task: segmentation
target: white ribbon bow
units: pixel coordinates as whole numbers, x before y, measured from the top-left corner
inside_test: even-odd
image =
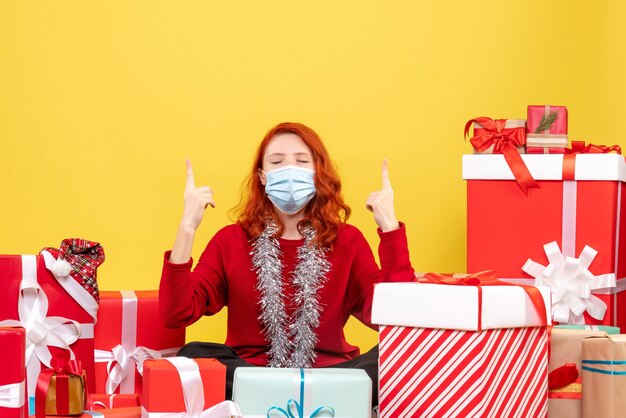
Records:
[[[579,324],[584,324],[583,312],[587,311],[591,317],[600,320],[604,318],[607,307],[604,301],[590,293],[594,290],[616,287],[616,279],[614,273],[599,275],[592,274],[588,269],[597,254],[596,250],[588,246],[584,248],[578,258],[563,256],[556,241],[543,246],[549,262],[548,266],[544,266],[530,259],[529,258],[521,269],[535,278],[535,285],[546,285],[551,288],[552,298],[552,316],[554,320],[562,323]]]
[[[18,301],[18,320],[7,320],[0,322],[0,326],[20,326],[26,329],[26,347],[25,358],[27,365],[28,393],[33,394],[42,363],[49,368],[52,356],[48,346],[58,347],[69,351],[71,360],[76,358],[69,346],[75,342],[81,335],[81,325],[76,321],[56,316],[47,317],[48,307],[48,298],[37,282],[37,263],[35,255],[22,255],[22,268],[23,276],[20,285],[20,293]]]
[[[0,407],[9,408],[19,408],[23,406],[25,402],[25,381],[22,382],[4,385],[0,385]]]
[[[137,333],[138,298],[135,292],[131,290],[120,291],[122,298],[122,329],[121,342],[110,351],[95,349],[95,363],[108,362],[107,371],[108,375],[105,385],[105,393],[112,394],[120,386],[120,393],[135,393],[135,365],[139,374],[143,376],[143,362],[148,359],[156,359],[167,356],[174,356],[181,347],[156,350],[136,345]]]
[[[182,388],[185,407],[185,412],[169,413],[171,412],[148,412],[142,406],[142,418],[221,418],[233,416],[242,416],[241,411],[237,404],[231,401],[224,401],[203,411],[204,405],[204,388],[198,365],[194,360],[183,357],[172,357],[163,359],[173,364],[178,372]]]
[[[95,362],[108,362],[107,369],[108,376],[105,385],[105,391],[108,395],[114,393],[118,386],[123,382],[127,380],[131,380],[132,392],[134,391],[134,370],[136,368],[140,375],[143,375],[143,364],[145,360],[152,359],[157,359],[162,357],[175,355],[179,348],[175,348],[164,350],[155,350],[140,346],[135,348],[132,352],[127,352],[120,343],[110,351],[100,350],[95,350]]]

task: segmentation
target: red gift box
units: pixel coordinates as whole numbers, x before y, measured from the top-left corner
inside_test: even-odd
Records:
[[[100,295],[99,320],[95,328],[95,385],[97,393],[142,393],[142,381],[141,374],[143,361],[152,358],[174,356],[185,343],[185,328],[171,329],[164,326],[158,313],[158,291],[102,291]]]
[[[614,154],[557,154],[551,155],[524,155],[524,160],[540,187],[532,190],[527,197],[520,193],[503,158],[496,155],[464,155],[463,160],[463,178],[467,180],[467,269],[472,273],[492,267],[500,276],[517,281],[551,285],[553,292],[553,313],[555,321],[626,327],[626,292],[620,291],[625,288],[626,264],[626,222],[621,218],[625,196],[626,165],[622,156]]]
[[[563,154],[566,152],[567,146],[553,147],[534,146],[526,145],[526,153],[529,154]]]
[[[26,338],[24,328],[18,328],[0,327],[0,358],[3,364],[0,370],[0,417],[5,418],[25,418],[28,414],[28,404],[26,400],[26,379],[24,362]]]
[[[563,106],[540,105],[540,106],[532,105],[527,107],[527,126],[528,138],[535,137],[539,137],[543,138],[550,137],[554,138],[554,134],[567,139],[568,129],[568,117],[567,108]]]
[[[371,322],[379,324],[379,414],[380,418],[427,416],[431,417],[448,416],[469,417],[490,416],[497,417],[512,416],[535,417],[547,416],[548,337],[546,312],[549,308],[549,289],[530,286],[530,290],[517,286],[488,285],[471,285],[476,277],[459,279],[459,285],[408,283],[386,283],[375,285]]]
[[[88,410],[97,411],[104,409],[108,409],[140,406],[139,396],[136,392],[132,394],[89,394],[88,399]]]
[[[91,295],[69,275],[56,277],[47,269],[56,261],[50,253],[42,251],[41,255],[0,255],[0,284],[3,290],[0,299],[0,325],[9,326],[24,326],[27,338],[27,379],[29,396],[34,396],[37,379],[42,366],[49,367],[53,356],[67,357],[71,348],[71,355],[81,362],[88,375],[93,376],[94,372],[93,331],[98,305]],[[90,390],[94,388],[92,379],[88,384]]]
[[[528,106],[527,121],[528,119],[526,152],[529,154],[563,154],[568,145],[567,124],[567,109],[563,106],[554,106],[547,105],[543,106]]]
[[[225,400],[226,367],[215,359],[191,359],[183,357],[172,357],[163,359],[147,360],[144,364],[144,391],[142,397],[142,407],[146,412],[145,416],[149,417],[153,414],[191,412],[187,410],[187,406],[198,414]]]
[[[141,418],[141,407],[136,406],[134,407],[125,407],[102,410],[94,411],[85,411],[80,415],[74,417],[76,418],[104,418],[108,417],[123,418]],[[58,418],[58,416],[46,415],[45,418]],[[31,418],[35,418],[33,415]]]

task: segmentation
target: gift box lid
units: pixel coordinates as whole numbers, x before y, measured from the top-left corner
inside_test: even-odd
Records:
[[[584,341],[584,344],[592,344],[600,342],[607,343],[613,343],[626,344],[626,334],[608,334],[604,336],[599,336],[590,338]]]
[[[575,363],[580,373],[581,368],[581,363],[582,341],[588,338],[597,337],[605,337],[608,333],[602,330],[565,328],[561,326],[556,326],[552,328],[550,335],[550,350],[549,366],[548,370],[551,371],[568,363]]]
[[[318,417],[326,417],[332,407],[334,418],[369,418],[371,410],[371,380],[363,369],[323,368],[307,369],[287,368],[239,367],[234,372],[233,401],[238,404],[245,417],[283,416],[278,409],[289,410],[288,401],[291,405],[295,400],[302,408],[303,416],[308,417],[321,407]]]
[[[25,378],[25,371],[24,367],[25,361],[25,356],[26,336],[24,328],[20,327],[8,327],[0,326],[0,357],[4,363],[2,367],[2,373],[0,373],[0,386],[3,385],[22,382]]]
[[[620,334],[620,329],[619,327],[599,325],[592,325],[570,324],[560,324],[553,327],[560,329],[578,330],[591,331],[598,331],[613,335],[614,334]]]
[[[182,380],[177,369],[167,358],[149,360],[144,361],[143,390],[141,400],[142,406],[151,413],[170,413],[180,412],[185,409],[186,403],[182,384],[194,384],[188,372]],[[204,409],[225,400],[226,366],[213,358],[198,358],[193,360],[197,365],[198,376],[202,383],[202,390],[204,394]]]
[[[479,300],[479,290],[477,286],[463,286],[408,282],[403,283],[380,283],[375,286],[372,311],[372,322],[381,325],[406,326],[410,327],[475,331],[479,330],[479,308],[482,304],[480,324],[482,329],[512,328],[542,326],[541,320],[526,292],[520,286],[482,286],[482,303]],[[550,288],[546,286],[536,286],[540,292],[546,308],[548,325],[550,325],[550,316],[551,297]]]
[[[574,180],[591,180],[626,181],[626,164],[623,156],[618,154],[605,154],[576,154]],[[462,166],[462,177],[466,180],[516,180],[502,154],[469,154],[463,155]],[[535,180],[563,180],[563,161],[566,155],[560,154],[525,154],[521,157]]]
[[[85,411],[80,415],[74,415],[74,418],[104,418],[108,417],[123,418],[141,418],[142,412],[141,407],[138,406],[134,407],[126,407],[109,409],[97,411]],[[45,418],[56,418],[60,416],[46,415]],[[35,418],[35,415],[33,415],[29,418]]]

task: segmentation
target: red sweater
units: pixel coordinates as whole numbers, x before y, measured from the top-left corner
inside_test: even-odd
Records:
[[[249,238],[242,228],[235,224],[221,229],[209,242],[193,272],[191,260],[183,264],[169,263],[169,252],[165,253],[164,263],[160,285],[160,309],[166,325],[173,328],[188,326],[204,315],[213,315],[228,306],[227,336],[225,344],[233,348],[239,356],[252,364],[262,366],[267,363],[266,352],[269,347],[263,332],[258,301],[260,297],[257,287],[257,276],[251,264],[251,247]],[[327,258],[331,265],[331,271],[326,275],[327,280],[320,291],[319,298],[322,309],[320,315],[320,325],[316,330],[319,340],[316,349],[315,367],[330,366],[360,355],[358,347],[348,344],[345,338],[343,328],[351,314],[371,328],[376,329],[371,323],[371,310],[374,284],[379,282],[410,281],[414,279],[414,273],[410,263],[404,224],[397,230],[383,233],[379,230],[380,241],[379,256],[382,270],[376,263],[372,252],[362,233],[352,225],[343,225],[340,229],[332,251],[327,252]],[[286,311],[289,316],[295,309],[292,299],[295,289],[289,280],[297,262],[297,250],[305,240],[288,240],[280,238],[279,242],[282,255]]]

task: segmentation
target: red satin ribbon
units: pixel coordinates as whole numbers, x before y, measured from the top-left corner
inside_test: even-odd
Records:
[[[45,418],[46,397],[52,376],[56,376],[57,391],[56,402],[57,415],[69,415],[69,376],[73,375],[78,376],[82,376],[82,363],[78,360],[69,360],[65,358],[53,358],[51,361],[52,368],[41,371],[37,381],[35,397],[35,402],[36,418]],[[86,391],[84,391],[84,403],[86,406]]]
[[[564,154],[563,159],[562,180],[567,181],[571,181],[575,180],[575,166],[576,154]]]
[[[584,141],[572,141],[572,145],[570,149],[566,149],[566,154],[591,153],[605,153],[616,152],[617,154],[621,154],[621,147],[618,145],[607,146],[603,145],[588,144],[586,145]]]
[[[525,194],[528,194],[528,189],[539,187],[533,178],[520,155],[517,147],[526,145],[526,131],[524,127],[509,128],[505,128],[506,120],[502,119],[493,120],[487,117],[480,117],[471,120],[466,123],[464,132],[466,138],[468,137],[470,128],[473,123],[479,123],[483,129],[474,127],[474,135],[470,140],[474,148],[478,152],[482,152],[494,145],[493,154],[503,154],[503,155],[515,178],[519,186]]]
[[[575,163],[576,155],[581,154],[592,154],[616,152],[617,154],[621,154],[621,147],[618,145],[614,145],[610,146],[589,144],[586,145],[584,141],[572,141],[572,147],[566,150],[563,160],[563,165],[562,180],[575,180]]]
[[[567,363],[562,366],[558,367],[548,374],[548,390],[552,390],[562,388],[568,385],[574,383],[578,379],[579,373],[578,369],[575,363]]]
[[[435,273],[427,273],[422,277],[417,280],[421,282],[450,285],[476,286],[478,290],[478,330],[482,331],[482,290],[481,286],[514,286],[521,287],[526,292],[532,303],[538,315],[543,326],[547,326],[547,316],[546,309],[543,298],[538,288],[529,285],[509,283],[498,280],[494,270],[488,270],[461,277],[456,277]]]

